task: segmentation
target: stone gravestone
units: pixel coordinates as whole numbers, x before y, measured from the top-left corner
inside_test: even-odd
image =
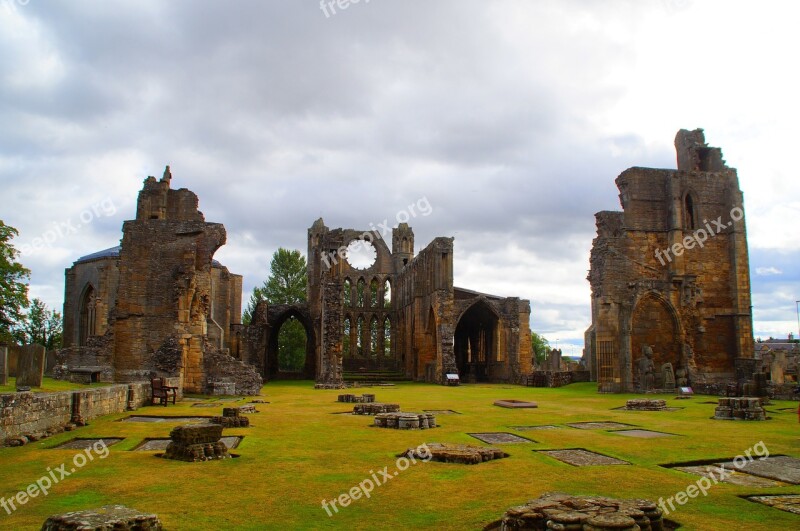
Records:
[[[8,351],[6,345],[0,345],[0,385],[7,385],[8,381]]]
[[[56,350],[50,350],[46,352],[45,359],[45,375],[52,377],[53,371],[54,366],[55,368],[56,362]]]
[[[547,370],[555,372],[560,372],[561,370],[562,350],[552,349],[549,353],[547,363]]]
[[[662,366],[663,380],[663,388],[668,391],[674,391],[676,386],[675,375],[673,369],[672,363],[666,363]]]
[[[44,374],[45,356],[45,347],[40,345],[33,344],[24,346],[16,349],[18,353],[16,386],[19,388],[24,386],[31,387],[41,387]]]

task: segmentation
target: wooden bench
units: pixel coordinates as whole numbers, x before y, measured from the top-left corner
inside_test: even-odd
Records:
[[[165,383],[163,378],[151,378],[152,403],[156,403],[156,401],[166,407],[171,393],[173,405],[176,403],[176,397],[177,387],[167,386]]]

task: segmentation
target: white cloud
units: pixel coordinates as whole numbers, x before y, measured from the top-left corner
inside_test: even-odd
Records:
[[[21,229],[21,244],[106,197],[112,197],[118,214],[96,221],[25,263],[33,270],[31,293],[60,308],[64,268],[81,255],[119,243],[122,220],[132,218],[141,181],[172,165],[175,185],[196,191],[207,220],[225,223],[229,241],[216,257],[245,278],[245,296],[266,277],[269,258],[277,246],[306,249],[306,229],[320,216],[332,227],[366,228],[426,195],[434,209],[429,217],[412,220],[418,251],[436,236],[455,236],[455,282],[466,288],[532,299],[532,326],[554,340],[579,342],[589,321],[588,255],[594,233],[594,212],[620,208],[613,179],[630,165],[674,167],[673,137],[679,128],[705,127],[709,143],[722,147],[729,162],[738,168],[745,195],[750,248],[791,256],[800,205],[786,196],[795,183],[793,153],[800,108],[789,104],[799,89],[791,68],[800,38],[793,26],[799,7],[788,1],[754,9],[752,2],[666,0],[662,2],[567,0],[563,1],[389,0],[358,5],[327,19],[316,2],[242,1],[232,5],[207,0],[143,1],[132,3],[26,3],[0,18],[0,182],[4,195],[2,220]],[[783,284],[773,292],[761,286],[776,275],[753,275],[754,306],[777,311],[776,293],[792,300],[800,288],[795,264],[771,259],[754,267],[781,267]],[[764,326],[787,317],[765,313]]]

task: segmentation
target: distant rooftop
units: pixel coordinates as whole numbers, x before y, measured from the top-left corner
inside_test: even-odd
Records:
[[[120,253],[121,246],[117,246],[113,247],[96,252],[79,258],[75,263],[81,263],[106,258],[111,258],[118,257]]]
[[[118,258],[120,253],[121,247],[120,245],[106,249],[80,257],[75,262],[75,264],[93,261],[94,260],[109,258]],[[212,266],[221,268],[224,267],[220,262],[212,259]]]

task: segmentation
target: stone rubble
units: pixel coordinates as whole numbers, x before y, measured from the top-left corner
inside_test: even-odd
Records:
[[[170,433],[171,441],[164,454],[164,458],[182,461],[195,462],[230,458],[228,448],[221,440],[223,425],[208,423],[210,424],[195,424],[179,426],[173,429]]]
[[[767,420],[765,411],[761,404],[761,399],[757,398],[720,398],[713,418],[719,420],[741,420],[762,421]]]
[[[375,415],[374,426],[383,428],[402,429],[427,429],[437,427],[434,413],[420,413],[394,412],[392,413],[380,413]]]
[[[506,531],[517,530],[633,531],[660,531],[673,528],[666,525],[662,517],[662,512],[653,501],[641,499],[616,499],[599,496],[573,496],[562,493],[546,493],[524,505],[510,508],[500,520],[485,527],[485,531],[494,530]]]

